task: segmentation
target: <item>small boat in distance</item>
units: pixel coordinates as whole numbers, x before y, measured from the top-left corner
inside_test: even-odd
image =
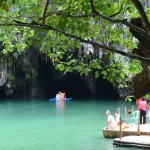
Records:
[[[66,93],[59,91],[56,95],[56,97],[54,98],[49,99],[50,103],[52,101],[69,101],[73,98],[68,98],[66,97]]]
[[[69,101],[73,99],[71,98],[66,98],[63,100],[56,100],[56,98],[52,98],[48,100],[50,101],[48,102],[59,101]]]

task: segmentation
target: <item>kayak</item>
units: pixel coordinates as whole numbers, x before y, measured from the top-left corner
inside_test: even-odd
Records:
[[[56,100],[56,98],[53,98],[49,99],[49,102],[55,101],[59,101],[61,100]],[[65,98],[64,102],[65,101],[69,101],[73,99],[71,98]]]

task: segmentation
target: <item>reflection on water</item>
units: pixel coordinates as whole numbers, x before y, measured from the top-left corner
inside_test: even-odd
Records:
[[[65,108],[65,101],[61,100],[57,100],[59,101],[56,101],[56,110],[59,112],[63,113]]]

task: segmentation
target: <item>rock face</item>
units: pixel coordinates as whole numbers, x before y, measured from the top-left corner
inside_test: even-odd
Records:
[[[22,54],[16,54],[14,58],[14,56],[12,56],[12,54],[6,57],[3,56],[2,59],[4,63],[0,63],[1,67],[0,66],[1,75],[0,80],[1,92],[5,93],[6,96],[10,96],[19,97],[19,96],[23,97],[27,97],[28,95],[33,97],[36,95],[37,95],[38,86],[37,81],[37,67],[38,55],[35,50],[32,50],[31,48],[30,53],[28,50],[26,53]]]
[[[81,78],[78,74],[74,73],[70,74],[69,73],[64,75],[56,70],[54,68],[50,61],[51,60],[46,60],[45,55],[42,55],[35,49],[31,47],[29,50],[23,53],[19,54],[15,54],[15,58],[13,53],[6,57],[5,56],[1,56],[0,70],[1,74],[0,79],[0,97],[21,98],[33,98],[46,97],[50,98],[51,97],[55,97],[55,95],[58,91],[62,90],[62,91],[66,92],[68,97],[77,97],[84,98],[101,97],[99,96],[108,97],[119,97],[116,90],[114,90],[112,85],[106,83],[98,82],[95,80],[93,75],[91,74],[85,78]],[[102,90],[105,88],[105,91]]]

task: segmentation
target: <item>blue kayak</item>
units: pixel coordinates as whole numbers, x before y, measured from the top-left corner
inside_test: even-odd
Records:
[[[49,102],[55,101],[59,101],[61,100],[56,100],[56,98],[51,98],[53,99],[49,99]],[[65,98],[64,102],[65,101],[69,101],[73,99],[71,98]]]

